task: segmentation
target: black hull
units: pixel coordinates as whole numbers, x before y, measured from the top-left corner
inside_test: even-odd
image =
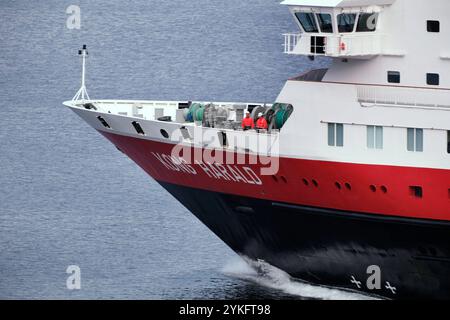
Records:
[[[317,284],[361,291],[366,293],[379,295],[394,299],[450,299],[450,224],[445,222],[434,222],[422,220],[403,219],[296,206],[264,200],[229,195],[164,183],[159,183],[195,215],[233,250],[252,259],[261,259],[299,279]],[[366,283],[369,276],[367,268],[374,265],[379,266],[381,273],[381,288],[369,290]],[[357,283],[351,279],[362,282]]]

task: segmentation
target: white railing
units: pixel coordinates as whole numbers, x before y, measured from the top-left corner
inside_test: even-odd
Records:
[[[427,89],[407,87],[372,86],[366,85],[357,85],[357,97],[359,102],[367,104],[404,106],[442,108],[446,108],[450,109],[450,90],[440,89]]]
[[[283,34],[284,38],[284,53],[291,54],[293,53],[302,35],[299,33],[286,33],[288,34]]]
[[[289,33],[284,35],[284,52],[288,54],[311,55],[320,55],[334,57],[367,56],[377,55],[382,53],[382,40],[383,36],[375,33],[367,34],[331,35],[319,34],[313,35],[309,34]]]

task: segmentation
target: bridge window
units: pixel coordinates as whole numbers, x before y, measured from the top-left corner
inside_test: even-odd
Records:
[[[359,32],[372,32],[376,31],[377,24],[378,18],[378,13],[360,13],[359,17],[356,31]]]
[[[318,27],[316,23],[315,17],[313,13],[299,12],[295,14],[305,32],[310,33],[317,33],[319,32]]]
[[[439,33],[440,31],[440,21],[430,20],[428,20],[427,23],[427,31],[430,32],[435,33]]]
[[[383,149],[383,127],[379,126],[367,126],[367,147],[370,149]]]
[[[438,86],[440,81],[439,82],[440,78],[439,74],[433,73],[427,73],[427,84],[429,85],[433,85]]]
[[[417,152],[423,152],[423,129],[419,129],[409,128],[407,130],[407,149],[408,151]]]
[[[343,147],[344,143],[344,128],[343,124],[333,123],[329,123],[328,126],[328,145],[331,146]]]
[[[317,20],[318,20],[321,32],[326,33],[333,33],[332,18],[333,17],[329,14],[317,14]]]
[[[400,73],[401,72],[395,71],[388,71],[388,82],[391,83],[400,83],[401,78]]]
[[[340,33],[344,33],[353,32],[356,20],[356,14],[339,14],[337,17],[338,25],[338,29]]]

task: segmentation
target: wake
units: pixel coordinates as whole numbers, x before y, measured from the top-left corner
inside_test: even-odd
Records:
[[[285,272],[263,261],[256,261],[242,257],[237,257],[223,267],[222,272],[226,275],[240,279],[253,282],[259,285],[280,291],[286,294],[305,298],[327,300],[373,300],[376,298],[370,296],[342,290],[313,285],[294,279]]]

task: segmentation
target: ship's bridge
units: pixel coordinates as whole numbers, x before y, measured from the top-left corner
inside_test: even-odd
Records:
[[[285,53],[298,55],[361,58],[366,59],[383,53],[383,46],[385,34],[382,33],[381,18],[382,12],[389,6],[393,4],[396,0],[286,0],[281,3],[288,6],[300,29],[300,33],[285,34]]]

